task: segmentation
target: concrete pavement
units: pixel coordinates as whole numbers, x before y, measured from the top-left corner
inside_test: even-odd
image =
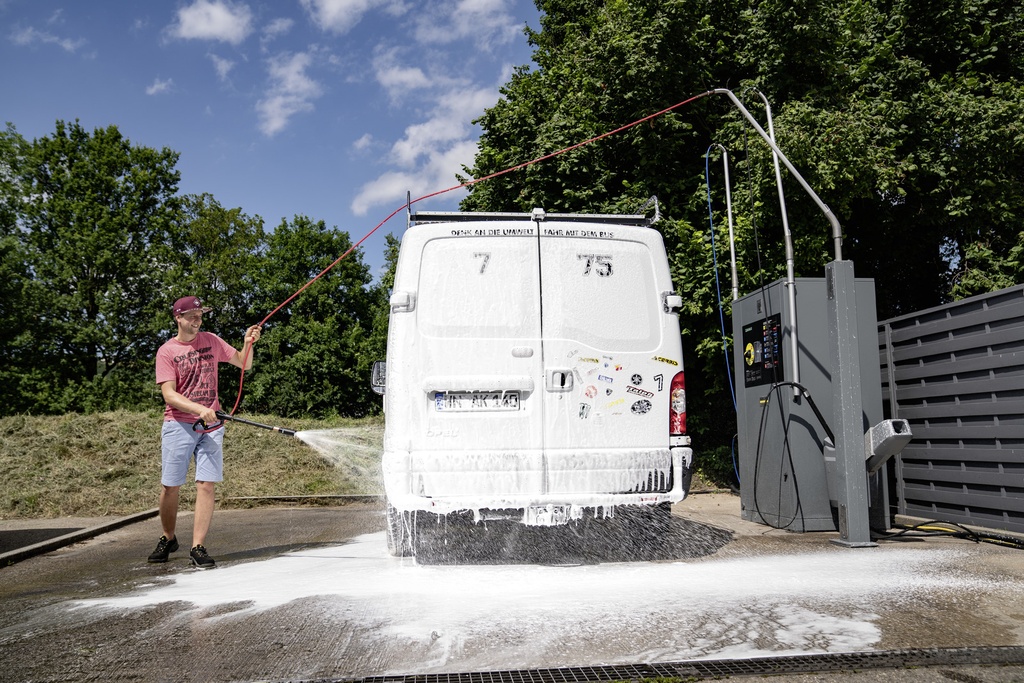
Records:
[[[940,567],[949,572],[949,584],[961,587],[952,593],[896,587],[896,599],[882,601],[883,610],[871,620],[879,638],[863,656],[851,653],[803,657],[710,657],[701,664],[674,660],[679,677],[696,679],[771,675],[775,681],[1024,681],[1024,555],[1020,550],[947,538],[883,540],[878,548],[840,549],[829,542],[837,533],[795,534],[740,520],[739,497],[724,493],[695,494],[675,507],[675,516],[730,533],[732,540],[705,559],[685,560],[691,567],[712,569],[759,558],[790,558],[794,571],[807,561],[820,563],[823,581],[834,566],[867,564],[874,573],[866,584],[892,582],[900,572],[884,570],[886,558],[900,559],[905,548],[912,548],[924,567]],[[39,627],[38,620],[64,602],[92,595],[117,595],[140,585],[177,576],[187,561],[177,558],[166,566],[148,566],[143,562],[159,532],[151,510],[131,518],[0,522],[0,539],[44,529],[80,529],[63,537],[74,544],[55,548],[40,547],[0,570],[0,619],[9,624],[0,630],[0,669],[15,677],[3,680],[84,680],[94,678],[103,661],[133,661],[150,656],[145,652],[117,649],[131,644],[133,631],[120,631],[120,622],[103,622],[103,629],[92,631],[79,625]],[[364,503],[340,508],[302,507],[217,511],[214,527],[215,554],[224,568],[271,558],[299,548],[327,547],[384,527],[379,505]],[[237,664],[209,672],[196,669],[171,680],[311,680],[302,671],[318,672],[317,680],[359,679],[359,666],[351,669],[355,676],[320,675],[341,668],[311,668],[308,661],[277,677],[250,676]],[[548,666],[516,672],[525,680],[601,680],[601,671],[560,670]],[[269,622],[245,633],[255,651],[281,640]],[[30,657],[37,662],[52,662],[57,672],[36,665],[21,669],[19,662]],[[928,563],[930,555],[956,558],[956,567]],[[70,640],[74,651],[91,651],[92,665],[68,654]],[[150,609],[148,630],[157,631],[160,615]],[[181,516],[182,540],[188,539],[188,515]],[[766,580],[765,595],[777,589]],[[619,669],[608,669],[607,676],[623,673]],[[737,647],[745,640],[737,631]],[[62,545],[58,538],[43,543]],[[833,670],[814,673],[815,667]]]

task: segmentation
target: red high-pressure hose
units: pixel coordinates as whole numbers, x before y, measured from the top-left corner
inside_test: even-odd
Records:
[[[259,323],[261,327],[275,314],[328,272],[399,212],[415,203],[488,180],[552,158],[613,135],[617,134],[714,93],[714,91],[707,91],[625,125],[578,143],[502,170],[418,197],[398,207],[340,256],[275,308]],[[234,415],[240,403],[244,382],[244,370],[242,370],[236,400],[229,415]],[[253,347],[249,346],[244,352],[242,362],[243,368]],[[205,431],[210,431],[223,426],[223,422],[218,426]]]

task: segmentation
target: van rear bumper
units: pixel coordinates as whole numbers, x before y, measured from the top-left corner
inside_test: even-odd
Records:
[[[512,453],[416,452],[385,451],[383,458],[384,485],[389,502],[399,511],[426,511],[442,515],[470,511],[479,519],[482,511],[516,511],[524,523],[540,525],[561,524],[591,514],[610,514],[614,507],[676,503],[688,495],[692,473],[692,448],[680,446],[644,452],[625,449],[614,449],[565,455],[525,452]],[[571,476],[573,464],[608,462],[611,466],[578,470],[576,478]],[[624,462],[633,463],[629,468],[614,466]],[[650,486],[660,480],[668,486]]]

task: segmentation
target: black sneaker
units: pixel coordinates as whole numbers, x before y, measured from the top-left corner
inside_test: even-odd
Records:
[[[155,550],[148,556],[148,562],[153,563],[164,563],[168,561],[169,554],[179,549],[179,545],[176,537],[169,540],[163,534],[159,540]]]
[[[191,560],[191,564],[198,569],[207,569],[214,568],[216,564],[214,559],[208,555],[207,551],[203,545],[197,545],[192,548],[190,552]]]

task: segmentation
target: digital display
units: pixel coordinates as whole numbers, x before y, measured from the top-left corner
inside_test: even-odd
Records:
[[[775,314],[759,321],[744,326],[742,339],[744,386],[749,387],[774,383],[784,379],[782,360],[782,337],[781,314]]]

